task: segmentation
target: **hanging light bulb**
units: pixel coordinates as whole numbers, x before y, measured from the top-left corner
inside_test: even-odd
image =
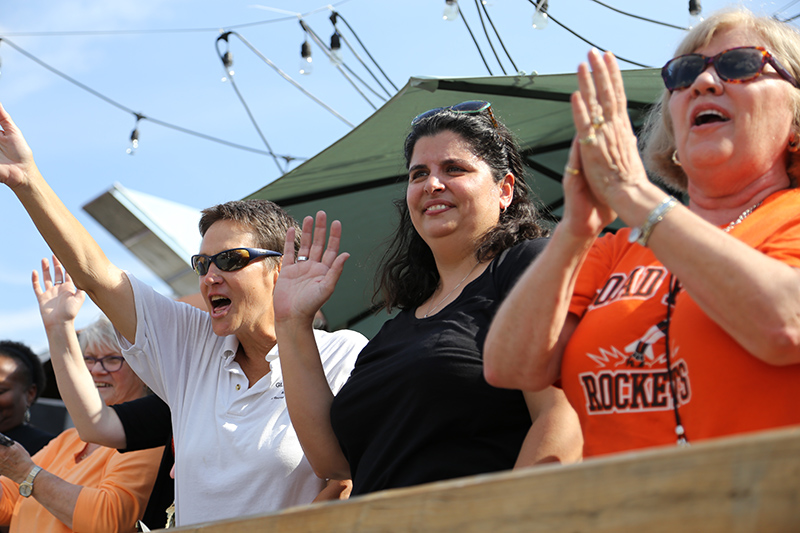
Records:
[[[234,74],[234,70],[232,69],[233,61],[232,54],[229,50],[224,53],[222,60],[227,76],[224,76],[221,78],[221,82],[226,82],[229,78],[233,78]]]
[[[699,16],[702,11],[701,3],[700,0],[689,0],[689,11],[690,15],[695,16]]]
[[[449,21],[453,21],[458,17],[459,11],[457,0],[445,0],[445,6],[443,14],[443,20]]]
[[[144,115],[136,114],[136,120],[134,128],[130,136],[130,147],[126,149],[126,153],[130,155],[135,155],[136,150],[138,149],[139,141],[139,135],[138,124],[141,119],[145,117],[142,116]]]
[[[311,48],[309,43],[306,39],[301,46],[301,57],[300,66],[299,70],[300,74],[306,75],[311,74],[313,67],[312,61]]]
[[[538,0],[536,6],[536,10],[533,16],[532,21],[532,28],[541,30],[545,29],[549,21],[547,13],[548,5],[548,0]]]
[[[341,41],[338,32],[334,32],[331,37],[330,44],[330,60],[332,65],[337,66],[341,65],[343,61],[341,50]]]

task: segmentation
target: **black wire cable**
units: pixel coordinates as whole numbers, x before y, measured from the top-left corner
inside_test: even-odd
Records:
[[[385,98],[371,87],[359,76],[349,68],[346,64],[342,63],[338,69],[343,76],[374,110],[378,109],[369,99],[366,94],[363,93],[353,81],[344,71],[346,70],[376,96],[385,102]],[[326,54],[330,58],[331,54],[330,49],[318,35],[301,19],[300,23],[303,28],[312,39]]]
[[[487,62],[477,41],[464,15],[459,6],[458,11],[461,16],[460,17],[463,21],[468,31],[486,68],[490,75],[490,76],[494,76]]]
[[[480,0],[479,4],[482,8],[497,38],[507,57],[515,71],[520,72],[507,49],[504,44],[502,39],[493,22],[489,15],[488,9],[484,3]]]
[[[605,53],[607,50],[593,43],[561,23],[548,12],[547,14],[549,19],[579,39],[593,47]],[[615,54],[615,56],[618,60],[644,68],[655,68],[650,66],[627,59]],[[536,6],[535,0],[528,0],[528,2],[535,6]]]
[[[498,54],[493,45],[490,36],[483,19],[483,15],[481,10],[479,6],[481,0],[474,0],[475,4],[484,34],[486,38],[490,48],[498,63],[503,75],[507,75],[507,74]]]
[[[234,31],[228,33],[235,36],[261,59],[277,72],[286,80],[308,97],[317,103],[353,129],[354,125],[333,109],[311,93],[305,89],[296,81],[278,67],[270,60],[265,56],[240,34]]]
[[[356,39],[362,48],[370,59],[374,64],[396,91],[398,91],[398,88],[386,74],[380,66],[360,39],[354,29],[350,25],[347,21],[343,15],[335,10],[331,12],[333,17],[334,13],[338,18],[342,20]]]
[[[60,77],[117,108],[133,115],[141,120],[147,120],[155,124],[181,132],[231,147],[259,154],[272,156],[278,154],[274,154],[261,150],[241,145],[227,141],[156,119],[134,111],[74,79],[44,62],[23,49],[11,41],[4,37],[0,37],[0,41],[4,42],[26,57]],[[287,157],[293,160],[303,160],[307,158],[279,155],[277,156],[286,159]]]
[[[274,161],[280,173],[283,174],[287,171],[280,164],[277,157],[271,147],[258,124],[241,92],[239,90],[234,78],[233,72],[229,69],[230,65],[226,59],[226,54],[221,53],[219,46],[220,41],[224,40],[227,45],[230,32],[226,32],[216,39],[215,46],[216,50],[229,78],[230,83],[243,106],[250,120]],[[286,160],[287,166],[290,160]]]
[[[345,43],[345,45],[359,62],[372,77],[375,81],[387,95],[387,96],[391,97],[392,93],[381,83],[377,77],[371,70],[358,53],[353,47],[345,36],[339,33],[340,40]],[[348,69],[351,73],[353,71],[345,64],[347,63],[342,62],[343,66]],[[384,101],[385,101],[385,98],[381,97]]]
[[[671,28],[681,30],[688,31],[689,28],[679,26],[651,19],[626,12],[597,0],[589,0],[606,8],[618,13],[640,20]]]

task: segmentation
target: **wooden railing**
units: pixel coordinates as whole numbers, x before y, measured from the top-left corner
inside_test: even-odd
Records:
[[[435,483],[411,488],[386,491],[344,501],[292,508],[273,514],[179,528],[173,531],[206,533],[303,532],[469,532],[492,533],[515,532],[607,532],[612,533],[755,532],[763,533],[800,532],[800,427],[696,443],[689,448],[661,448],[594,459],[570,466],[552,465]]]

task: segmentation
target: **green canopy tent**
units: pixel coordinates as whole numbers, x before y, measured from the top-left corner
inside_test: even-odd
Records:
[[[384,312],[375,317],[371,311],[372,279],[384,243],[391,234],[397,219],[392,201],[403,197],[407,175],[402,155],[402,145],[413,117],[426,110],[469,100],[489,100],[495,113],[518,137],[528,170],[527,181],[556,220],[560,214],[563,199],[560,181],[574,131],[569,101],[570,95],[577,87],[576,74],[557,75],[524,75],[478,78],[413,78],[387,103],[344,137],[298,167],[250,196],[275,201],[299,220],[320,210],[326,211],[330,220],[337,219],[343,223],[342,250],[352,254],[334,294],[323,309],[331,329],[347,327],[372,336],[387,317]],[[635,127],[641,125],[644,112],[658,97],[664,88],[658,70],[623,71],[630,116]]]

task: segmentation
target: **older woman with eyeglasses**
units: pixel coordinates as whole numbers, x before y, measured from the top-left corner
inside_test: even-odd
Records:
[[[2,491],[0,498],[0,523],[10,526],[10,533],[24,532],[51,533],[72,531],[101,533],[133,531],[135,522],[142,516],[154,485],[162,448],[120,454],[114,449],[83,441],[76,430],[72,428],[63,432],[32,457],[18,443],[0,447],[0,468]],[[41,308],[51,350],[66,349],[85,357],[77,363],[87,366],[104,404],[111,405],[135,400],[146,396],[146,386],[122,359],[114,330],[109,321],[103,317],[83,330],[79,340],[75,333],[74,322],[56,317],[63,310],[50,297],[56,290],[48,272],[41,287],[35,275],[34,286],[41,301],[48,300]],[[61,306],[80,306],[81,301],[61,299]],[[74,295],[75,289],[67,279],[67,283]]]
[[[297,223],[276,204],[263,200],[232,201],[204,210],[200,221],[201,249],[192,262],[208,312],[171,300],[112,264],[89,234],[69,212],[39,173],[28,145],[6,111],[0,105],[0,180],[13,190],[47,242],[80,289],[85,290],[116,327],[127,363],[170,408],[175,443],[176,477],[176,521],[178,526],[269,512],[322,499],[339,498],[349,493],[349,482],[317,478],[305,459],[286,408],[278,342],[274,327],[273,290],[282,266],[280,254],[288,230]],[[314,337],[324,360],[324,374],[331,391],[337,391],[350,374],[355,357],[367,340],[353,331],[316,332]]]
[[[487,379],[497,385],[535,391],[558,380],[581,418],[587,456],[658,445],[673,444],[800,423],[800,411],[792,401],[800,376],[800,194],[797,188],[800,132],[800,36],[794,27],[741,9],[716,13],[692,29],[662,71],[666,91],[651,115],[643,139],[645,162],[671,187],[689,194],[686,207],[648,180],[628,118],[622,81],[615,58],[592,51],[578,72],[579,89],[571,100],[577,134],[564,175],[565,213],[547,248],[524,275],[516,292],[501,306],[487,340]],[[598,238],[598,233],[618,216],[631,228]]]
[[[560,390],[550,388],[534,394],[492,388],[483,378],[482,344],[493,314],[527,264],[541,251],[547,240],[525,181],[522,161],[509,130],[497,121],[488,102],[472,102],[431,110],[414,119],[404,149],[408,172],[405,200],[396,202],[400,215],[399,227],[377,273],[380,305],[401,312],[387,322],[359,355],[352,376],[335,397],[325,382],[311,327],[315,312],[331,294],[348,254],[338,254],[341,226],[334,221],[326,250],[326,214],[305,218],[297,263],[288,262],[278,279],[275,294],[276,330],[281,341],[288,407],[309,460],[320,477],[353,477],[353,495],[553,461],[571,462],[580,459],[581,441],[576,417]],[[293,230],[289,232],[284,252],[286,258],[294,257]]]

